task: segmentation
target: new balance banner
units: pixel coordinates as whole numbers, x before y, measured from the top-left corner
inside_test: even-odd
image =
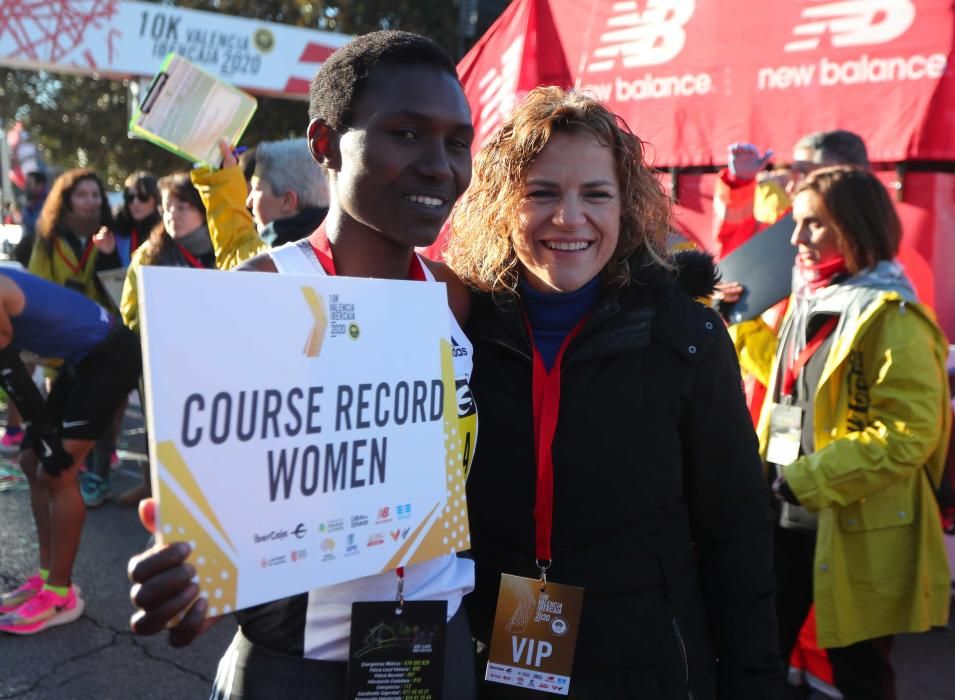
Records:
[[[955,4],[950,0],[792,0],[760,3],[740,0],[517,0],[458,66],[474,113],[481,142],[523,93],[538,84],[561,84],[590,90],[626,120],[637,135],[651,144],[655,165],[673,167],[725,164],[727,144],[747,140],[787,155],[798,138],[812,131],[841,128],[857,132],[866,140],[872,160],[892,162],[909,159],[955,160],[955,77],[950,66],[955,30]]]

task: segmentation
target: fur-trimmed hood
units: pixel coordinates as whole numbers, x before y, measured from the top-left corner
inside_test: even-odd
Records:
[[[715,290],[715,286],[721,279],[713,256],[703,251],[691,250],[678,252],[674,257],[674,262],[676,269],[676,283],[692,297],[709,297]]]

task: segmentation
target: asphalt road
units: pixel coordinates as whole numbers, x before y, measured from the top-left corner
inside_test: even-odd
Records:
[[[106,700],[134,698],[138,700],[208,699],[218,660],[234,634],[235,624],[231,618],[221,621],[186,649],[174,649],[167,643],[165,633],[147,639],[129,633],[130,602],[126,568],[129,557],[145,548],[148,536],[139,522],[135,509],[110,502],[88,512],[74,578],[86,603],[85,613],[78,621],[28,637],[0,636],[0,700],[15,698],[25,700]],[[0,585],[6,591],[34,572],[37,565],[35,538],[27,491],[0,491]],[[135,408],[129,410],[119,453],[126,458],[145,452],[141,416]],[[119,469],[113,471],[113,490],[118,493],[136,484],[141,470],[134,460],[127,459]]]
[[[147,639],[130,634],[127,622],[131,613],[125,567],[130,556],[144,548],[147,537],[134,510],[109,503],[88,513],[74,579],[82,588],[87,610],[79,621],[29,637],[0,636],[0,700],[117,700],[131,698],[138,700],[207,699],[218,660],[234,633],[235,625],[231,618],[220,622],[187,649],[171,649],[164,634]],[[892,655],[898,675],[899,700],[955,700],[955,622],[946,629],[898,638]],[[38,563],[27,491],[0,491],[0,587],[13,588],[34,571]],[[120,445],[122,455],[129,458],[145,451],[140,416],[134,407],[129,412]],[[135,484],[139,471],[134,459],[128,459],[120,469],[113,471],[113,490],[119,492]],[[948,538],[949,548],[955,562],[955,539]]]

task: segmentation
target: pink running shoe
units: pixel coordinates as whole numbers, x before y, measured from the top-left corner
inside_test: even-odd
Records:
[[[14,611],[0,617],[0,631],[20,635],[27,635],[40,632],[50,627],[75,621],[81,616],[86,604],[77,594],[75,586],[71,586],[67,595],[62,597],[51,591],[44,588]]]
[[[13,434],[8,429],[0,439],[0,454],[10,456],[18,454],[23,440],[24,434],[23,429]]]
[[[24,583],[16,589],[6,593],[0,594],[0,615],[14,611],[21,605],[38,593],[43,587],[44,581],[38,574],[34,574]]]

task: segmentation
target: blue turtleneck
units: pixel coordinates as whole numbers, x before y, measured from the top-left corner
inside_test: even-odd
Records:
[[[523,305],[532,330],[534,344],[541,356],[548,371],[551,369],[561,345],[568,334],[593,307],[599,295],[600,282],[599,275],[579,289],[566,293],[543,293],[534,289],[521,278],[520,283],[520,292]]]

